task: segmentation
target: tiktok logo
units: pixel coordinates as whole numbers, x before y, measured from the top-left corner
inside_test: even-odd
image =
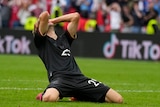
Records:
[[[17,38],[13,35],[6,35],[2,38],[0,35],[0,53],[8,53],[19,54],[17,53],[22,54],[30,54],[31,52],[30,46],[31,42],[31,40],[28,40],[26,36],[21,36],[21,38]]]
[[[117,58],[127,59],[138,59],[151,60],[149,59],[154,60],[160,60],[160,47],[159,43],[154,43],[154,41],[150,40],[141,40],[137,38],[138,39],[127,39],[130,37],[125,37],[125,38],[121,36],[122,37],[117,38],[117,36],[115,34],[111,34],[111,40],[108,41],[104,44],[103,49],[103,53],[106,58],[116,58],[118,57],[116,56],[121,56]],[[116,49],[119,49],[119,51],[116,51]]]
[[[103,49],[104,56],[107,58],[112,58],[115,54],[116,50],[116,46],[120,43],[119,42],[115,34],[111,34],[111,40],[110,41],[105,43]]]

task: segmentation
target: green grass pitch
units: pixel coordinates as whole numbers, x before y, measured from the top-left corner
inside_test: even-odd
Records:
[[[89,58],[82,58],[76,57],[77,62],[80,68],[85,75],[100,81],[108,85],[119,92],[124,98],[124,104],[95,103],[87,102],[70,102],[67,97],[63,99],[58,102],[54,103],[46,103],[35,100],[35,96],[40,92],[44,90],[48,83],[46,71],[41,61],[38,56],[8,55],[2,55],[1,53],[0,58],[0,107],[160,107],[160,62],[147,61],[139,61],[117,60],[111,60],[103,59],[95,58],[97,59]]]

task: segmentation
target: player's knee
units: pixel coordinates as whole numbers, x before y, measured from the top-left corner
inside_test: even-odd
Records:
[[[121,96],[117,97],[116,103],[120,103],[119,104],[123,103],[123,98],[124,97]]]
[[[55,102],[59,100],[59,91],[57,89],[53,88],[48,88],[44,94],[42,98],[42,101],[47,102]]]
[[[105,100],[110,103],[123,103],[123,98],[119,93],[118,94],[115,90],[111,89],[107,92],[106,97],[106,99]]]
[[[49,95],[45,96],[45,94],[42,98],[42,101],[45,102],[54,102],[58,101],[58,97],[53,95]]]

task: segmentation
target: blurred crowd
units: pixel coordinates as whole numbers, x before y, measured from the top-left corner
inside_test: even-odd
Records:
[[[54,18],[60,16],[64,14],[75,12],[79,12],[81,16],[78,29],[79,31],[90,32],[111,32],[134,33],[142,33],[153,34],[159,31],[160,19],[160,0],[0,0],[0,28],[22,29],[29,30],[33,30],[33,26],[41,12],[46,10],[51,14],[51,18]],[[55,26],[65,29],[66,29],[66,27],[67,23],[61,23]]]

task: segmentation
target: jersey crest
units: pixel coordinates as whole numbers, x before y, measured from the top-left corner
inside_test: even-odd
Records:
[[[69,49],[65,49],[62,53],[61,56],[70,56],[71,52]]]

